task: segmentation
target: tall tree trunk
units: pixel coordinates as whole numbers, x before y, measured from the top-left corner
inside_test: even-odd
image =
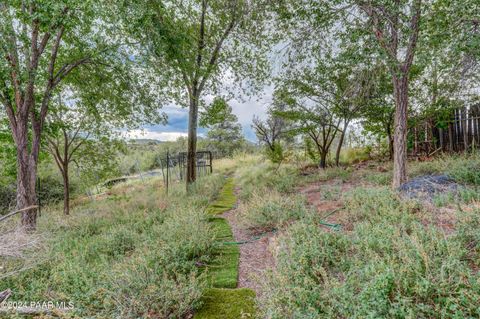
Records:
[[[387,136],[389,147],[389,160],[393,160],[394,148],[394,139],[392,133],[391,125],[391,121],[387,122],[389,123],[386,123],[385,129]]]
[[[394,152],[394,140],[390,132],[388,137],[389,147],[389,160],[393,160]]]
[[[65,215],[69,215],[70,211],[70,192],[69,175],[69,171],[68,162],[63,165],[63,169],[62,173],[64,188],[64,213]]]
[[[343,146],[345,136],[347,128],[349,124],[349,121],[345,121],[344,123],[343,130],[341,133],[339,141],[336,152],[335,161],[335,165],[338,166],[339,166],[339,162],[341,150]]]
[[[188,130],[188,139],[187,162],[187,167],[186,186],[188,191],[189,187],[196,179],[196,152],[197,136],[198,102],[198,96],[193,96],[190,101],[189,117]]]
[[[395,75],[393,82],[396,108],[394,118],[394,159],[393,178],[392,187],[396,189],[406,181],[407,176],[406,172],[407,152],[407,129],[408,95],[408,75],[403,75],[399,78]]]
[[[328,152],[324,151],[326,152],[320,152],[320,166],[323,170],[324,169],[326,168],[326,162],[327,154]]]
[[[17,209],[23,209],[37,204],[36,189],[36,178],[37,162],[35,157],[29,153],[27,130],[25,125],[23,130],[19,125],[16,137],[17,151]],[[21,220],[22,228],[26,231],[33,231],[36,229],[37,209],[30,209],[22,213]]]

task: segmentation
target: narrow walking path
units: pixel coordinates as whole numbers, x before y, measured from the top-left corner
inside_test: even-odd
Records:
[[[210,221],[216,234],[217,244],[215,248],[213,260],[206,267],[209,289],[206,290],[203,299],[203,306],[194,314],[194,319],[230,319],[255,318],[255,291],[247,288],[239,288],[239,269],[240,249],[228,220],[223,216],[217,217],[226,212],[230,212],[235,210],[237,200],[234,191],[234,186],[233,179],[228,178],[224,186],[218,195],[216,201],[208,207],[207,212],[212,215]]]
[[[263,276],[266,270],[274,267],[274,259],[272,253],[269,248],[271,242],[275,237],[275,233],[272,232],[265,234],[259,238],[255,238],[250,232],[241,227],[238,219],[237,210],[233,209],[224,213],[222,216],[229,221],[232,228],[233,234],[236,242],[240,243],[240,254],[239,273],[238,286],[253,289],[256,293],[257,297],[262,294],[261,287],[258,280]]]

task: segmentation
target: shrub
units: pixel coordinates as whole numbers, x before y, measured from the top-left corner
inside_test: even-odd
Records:
[[[480,185],[480,156],[476,153],[472,155],[464,157],[452,158],[449,162],[446,171],[448,175],[458,182],[463,183],[476,185]]]
[[[288,165],[284,165],[278,169],[275,167],[265,162],[260,164],[257,162],[251,163],[242,167],[237,170],[235,180],[240,188],[240,198],[245,200],[252,196],[254,192],[267,189],[271,190],[272,189],[282,193],[288,193],[293,191],[299,180],[297,168]]]
[[[42,204],[42,205],[47,204],[55,203],[63,200],[64,193],[62,181],[52,176],[47,176],[39,179],[38,184],[38,189],[37,194],[38,198]],[[74,189],[71,189],[72,194],[74,191]]]
[[[221,186],[222,176],[210,176],[198,181],[198,186],[186,201],[184,184],[172,185],[172,193],[168,197],[168,205],[163,205],[167,198],[159,194],[156,180],[118,185],[111,188],[114,196],[83,204],[74,208],[67,220],[60,211],[49,211],[49,219],[39,219],[38,228],[47,247],[44,252],[36,252],[36,262],[29,271],[16,272],[0,281],[0,291],[11,288],[14,300],[39,300],[74,301],[76,307],[71,316],[82,318],[146,318],[152,316],[162,318],[184,318],[199,305],[206,279],[198,270],[198,265],[206,262],[211,258],[215,237],[203,206]],[[17,261],[19,268],[23,267],[22,261]],[[209,185],[201,187],[207,180]]]
[[[290,221],[303,217],[307,214],[308,210],[305,199],[300,196],[286,196],[274,191],[268,192],[255,192],[248,201],[240,205],[239,210],[241,215],[242,223],[247,227],[253,229],[258,228],[270,230],[278,227]]]
[[[479,252],[478,217],[464,218],[458,235],[447,237],[440,229],[424,226],[416,217],[417,206],[399,201],[394,194],[385,189],[356,190],[347,201],[348,212],[358,220],[352,233],[322,232],[309,220],[301,220],[279,238],[280,251],[278,256],[277,267],[265,281],[266,292],[261,298],[260,302],[263,315],[268,318],[472,318],[480,317],[480,284],[474,263],[478,263]]]
[[[154,314],[159,318],[183,318],[201,305],[200,301],[205,287],[205,281],[198,277],[196,271],[191,272],[187,274],[179,273],[166,273],[163,268],[156,263],[158,255],[153,253],[148,256],[139,256],[128,263],[126,267],[122,266],[122,269],[116,269],[114,273],[113,284],[108,295],[109,302],[114,309],[113,313],[115,317],[129,319],[146,318]]]
[[[16,196],[15,186],[13,185],[6,185],[0,184],[0,215],[7,213],[15,206]]]
[[[273,163],[278,165],[282,163],[285,158],[283,148],[280,143],[275,143],[272,149],[268,148],[266,150],[266,155],[269,160]]]

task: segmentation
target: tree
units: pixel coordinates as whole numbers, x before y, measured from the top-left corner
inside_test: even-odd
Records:
[[[203,127],[208,127],[207,137],[209,140],[209,144],[220,154],[224,156],[231,156],[235,150],[240,149],[245,142],[242,133],[242,128],[238,121],[237,116],[233,114],[231,106],[222,98],[216,97],[200,118],[200,125]]]
[[[104,152],[116,143],[111,138],[111,133],[106,124],[102,122],[102,118],[93,115],[83,108],[74,106],[66,106],[61,100],[60,94],[58,100],[59,106],[48,116],[47,121],[50,127],[47,136],[47,149],[53,158],[61,174],[64,187],[64,214],[69,216],[70,208],[70,167],[72,162],[85,161],[85,159],[92,161],[96,161],[104,153],[112,153],[110,152]],[[81,158],[77,158],[78,153],[82,154]],[[101,152],[91,152],[98,149]],[[112,158],[108,159],[113,162]],[[100,143],[102,146],[98,147]]]
[[[397,188],[406,181],[407,177],[406,169],[407,161],[407,121],[409,97],[409,77],[414,58],[420,31],[420,22],[422,10],[422,0],[415,0],[403,2],[397,0],[392,2],[388,1],[379,1],[382,3],[376,3],[360,1],[355,1],[360,9],[369,17],[372,30],[384,55],[390,72],[392,76],[393,88],[393,94],[395,102],[394,129],[394,162],[392,187]]]
[[[263,27],[258,22],[263,13],[262,1],[233,0],[225,1],[216,0],[160,1],[151,1],[139,0],[125,2],[122,11],[125,29],[130,37],[140,40],[146,63],[157,69],[159,74],[166,77],[166,89],[176,102],[189,108],[187,163],[187,187],[196,180],[196,161],[197,131],[199,107],[204,104],[203,97],[208,93],[216,95],[225,82],[231,81],[241,83],[250,75],[262,76],[267,68],[266,60],[261,58],[264,45],[260,36]],[[256,36],[250,36],[253,32]]]
[[[422,0],[396,1],[387,0],[369,1],[360,0],[342,1],[310,1],[295,0],[291,1],[282,1],[278,8],[282,31],[291,28],[289,22],[294,21],[293,29],[299,28],[304,31],[298,36],[293,30],[288,33],[292,39],[291,43],[311,43],[313,39],[318,41],[315,48],[321,48],[325,41],[321,38],[329,33],[334,34],[339,39],[348,38],[350,42],[357,42],[359,52],[368,52],[373,56],[380,57],[386,64],[392,77],[393,93],[395,102],[394,131],[394,167],[392,187],[396,188],[406,181],[407,139],[407,120],[409,89],[409,77],[417,47],[417,41],[421,30]],[[371,38],[376,39],[373,43]]]
[[[51,97],[58,86],[69,74],[83,65],[95,63],[96,58],[108,47],[103,38],[99,35],[105,30],[98,19],[101,10],[97,4],[91,1],[65,0],[61,1],[46,0],[42,1],[9,1],[0,3],[0,100],[6,111],[17,154],[17,208],[23,209],[36,204],[35,186],[42,134],[49,109]],[[37,209],[23,211],[21,221],[24,229],[28,231],[36,229]]]
[[[319,166],[324,169],[327,165],[327,157],[331,146],[339,130],[340,121],[334,111],[335,102],[338,97],[336,90],[324,90],[323,84],[326,83],[318,80],[315,76],[324,76],[314,72],[304,74],[303,77],[296,77],[285,80],[282,87],[277,89],[277,93],[283,100],[286,106],[283,110],[274,112],[279,116],[293,123],[290,132],[293,134],[300,134],[308,136],[314,143],[320,159]]]
[[[334,89],[335,91],[335,104],[333,112],[340,118],[342,122],[338,132],[340,133],[335,156],[335,165],[339,166],[340,155],[346,134],[350,124],[354,119],[359,117],[364,109],[368,106],[372,93],[372,89],[373,85],[372,80],[373,75],[371,70],[365,69],[356,70],[349,66],[346,68],[340,68],[332,78],[332,82],[335,83]]]
[[[279,164],[283,161],[284,157],[283,148],[280,141],[290,142],[291,122],[276,113],[285,111],[286,105],[280,94],[274,92],[273,102],[269,107],[267,114],[267,119],[263,121],[257,116],[253,116],[252,127],[260,143],[265,145],[268,158],[274,163]]]
[[[71,163],[75,163],[77,168],[82,167],[83,173],[94,170],[96,175],[96,184],[104,173],[113,171],[114,159],[122,145],[119,141],[119,129],[133,129],[138,128],[143,124],[157,124],[165,121],[165,116],[159,112],[160,105],[156,98],[149,93],[149,86],[143,85],[141,81],[144,77],[144,73],[138,73],[133,65],[115,59],[108,64],[96,66],[95,71],[74,72],[58,89],[57,99],[53,101],[51,110],[47,118],[48,128],[46,132],[47,148],[53,158],[62,176],[64,187],[64,213],[68,216],[70,207],[70,169]]]

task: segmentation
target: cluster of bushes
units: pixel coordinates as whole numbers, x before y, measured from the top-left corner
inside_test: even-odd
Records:
[[[292,192],[294,188],[299,182],[298,169],[290,165],[284,165],[279,167],[266,162],[259,163],[259,157],[246,157],[244,161],[239,161],[238,168],[236,172],[235,180],[240,188],[240,197],[242,200],[246,200],[256,192],[259,192],[267,190],[274,190],[283,193],[287,193]]]
[[[0,215],[2,215],[8,213],[15,205],[16,193],[15,188],[13,184],[9,184],[5,185],[0,183]]]
[[[42,205],[46,205],[55,203],[63,200],[63,183],[58,179],[51,176],[46,176],[38,180],[37,194],[37,198]],[[0,184],[0,215],[6,213],[10,211],[15,207],[16,203],[16,188],[15,184],[8,184],[6,185]]]
[[[479,264],[480,250],[479,221],[478,214],[463,215],[462,220],[458,222],[456,234],[448,237],[436,227],[423,225],[419,218],[419,205],[401,201],[387,188],[357,189],[349,195],[346,205],[350,219],[355,220],[353,232],[329,232],[319,231],[319,217],[311,214],[292,226],[281,236],[277,267],[265,282],[265,292],[261,298],[261,308],[264,315],[269,318],[475,318],[480,316],[480,284],[476,270]]]
[[[0,291],[12,288],[14,300],[44,300],[71,301],[75,303],[74,315],[80,317],[111,318],[144,318],[148,317],[171,318],[185,317],[200,305],[203,290],[206,286],[206,274],[202,274],[199,266],[208,262],[211,257],[214,246],[215,235],[204,210],[213,195],[221,187],[223,176],[213,175],[201,180],[193,189],[193,193],[185,201],[184,184],[173,187],[168,199],[158,192],[162,180],[152,179],[145,183],[130,183],[114,186],[110,198],[86,203],[75,208],[68,220],[64,219],[60,212],[49,212],[49,219],[40,219],[39,230],[47,239],[47,250],[39,260],[44,260],[31,269],[14,273],[0,282]],[[5,269],[6,273],[13,269]]]
[[[309,209],[307,207],[305,198],[303,196],[295,195],[285,195],[275,191],[254,192],[249,200],[240,204],[239,211],[240,217],[242,222],[245,227],[254,230],[270,231],[286,225],[287,223],[300,218],[306,215]]]

